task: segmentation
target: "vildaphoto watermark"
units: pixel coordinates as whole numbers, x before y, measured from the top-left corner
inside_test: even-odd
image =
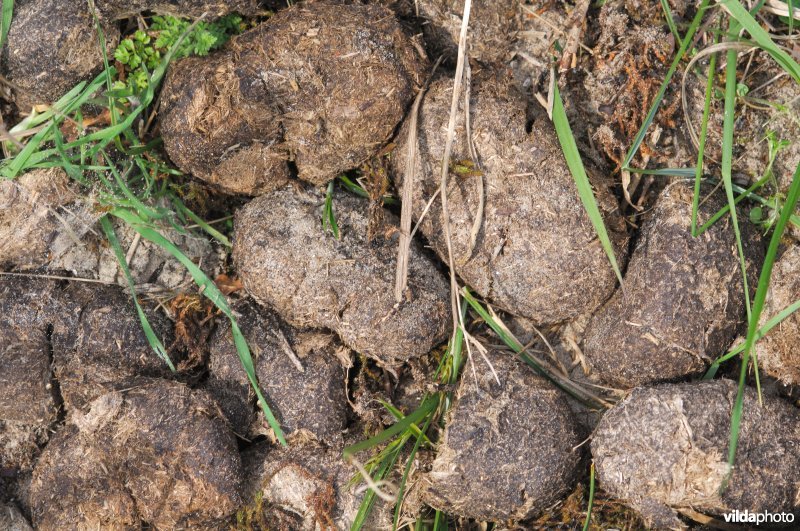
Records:
[[[724,521],[728,523],[753,523],[757,525],[771,523],[793,523],[795,519],[795,514],[783,512],[778,513],[764,512],[752,512],[748,510],[741,511],[735,510],[723,515]]]

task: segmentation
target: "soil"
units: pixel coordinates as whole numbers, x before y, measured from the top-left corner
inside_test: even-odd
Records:
[[[127,389],[104,394],[90,404],[86,413],[74,412],[43,452],[34,471],[30,495],[34,526],[43,530],[73,527],[122,529],[147,524],[158,530],[205,525],[231,515],[240,504],[241,464],[234,437],[226,427],[224,418],[208,396],[199,391],[193,391],[181,384],[143,378]]]
[[[476,354],[473,361],[477,366],[477,374],[466,367],[431,469],[423,478],[423,500],[428,504],[449,514],[495,522],[523,520],[537,514],[559,500],[575,486],[581,461],[580,443],[582,436],[569,407],[561,393],[514,359],[511,354],[488,351],[487,357],[490,367]]]
[[[656,382],[672,380],[698,374],[732,343],[745,321],[742,277],[731,217],[722,218],[698,238],[691,236],[691,221],[693,182],[677,181],[663,189],[653,210],[646,215],[636,247],[623,280],[623,286],[590,320],[583,343],[583,352],[593,373],[605,383],[625,389]],[[747,214],[743,210],[739,215],[743,247],[747,261],[748,281],[751,288],[756,285],[764,251],[755,227],[745,221]],[[704,188],[703,198],[708,197],[700,208],[698,222],[699,226],[727,203],[723,191]]]
[[[30,0],[18,4],[14,11],[6,42],[0,60],[0,71],[15,87],[14,91],[15,101],[20,110],[27,112],[35,105],[53,103],[80,82],[100,73],[103,62],[102,48],[99,41],[95,22],[85,0]],[[101,25],[106,41],[105,48],[113,50],[119,41],[120,34],[116,25],[102,21]]]
[[[286,434],[302,431],[330,445],[341,441],[346,424],[347,402],[346,385],[347,375],[341,359],[349,363],[349,353],[330,332],[295,328],[283,322],[276,313],[249,300],[245,300],[233,307],[238,317],[237,322],[254,351],[255,369],[265,398]],[[210,342],[209,377],[206,387],[225,413],[234,431],[248,438],[267,431],[267,424],[261,413],[256,413],[254,395],[235,348],[229,322],[218,327]]]
[[[179,167],[231,193],[258,195],[280,187],[290,175],[286,161],[291,159],[301,179],[317,184],[328,182],[339,173],[358,166],[376,153],[389,139],[414,95],[414,87],[421,84],[427,65],[390,11],[380,6],[347,5],[325,2],[315,2],[286,8],[256,28],[232,40],[227,49],[208,58],[184,60],[171,69],[162,98],[162,131],[169,156]]]
[[[380,234],[371,241],[367,239],[367,200],[340,193],[336,195],[335,212],[341,239],[322,231],[320,217],[324,196],[316,190],[299,186],[289,185],[281,189],[253,200],[237,213],[235,223],[234,260],[246,290],[256,301],[274,307],[289,323],[299,327],[325,328],[335,331],[345,345],[390,369],[413,357],[424,355],[447,338],[447,328],[450,324],[448,289],[444,276],[415,243],[411,249],[408,288],[404,301],[397,303],[394,297],[395,260],[397,249],[397,233]],[[387,230],[398,225],[396,218],[386,213]]]
[[[756,390],[746,389],[736,465],[726,489],[719,493],[727,472],[727,449],[730,432],[731,409],[737,393],[737,384],[729,380],[716,380],[636,389],[623,401],[606,413],[593,436],[591,447],[599,480],[605,490],[639,510],[648,525],[659,528],[682,529],[686,527],[677,517],[676,510],[687,507],[717,515],[735,510],[757,512],[778,510],[800,515],[796,479],[800,470],[800,454],[797,443],[800,432],[800,419],[796,408],[777,398],[765,397],[763,406],[759,406]]]
[[[538,324],[559,323],[593,311],[613,293],[616,278],[582,205],[553,128],[546,115],[537,108],[530,109],[507,70],[488,70],[473,71],[470,110],[470,127],[478,159],[474,160],[467,145],[463,109],[458,113],[448,183],[448,212],[455,268],[460,278],[478,293],[509,313],[526,317]],[[421,106],[417,133],[419,154],[414,169],[413,213],[419,220],[427,204],[440,187],[441,164],[452,95],[452,80],[449,76],[433,82]],[[598,174],[594,180],[596,194],[620,264],[625,264],[627,234],[615,200],[607,188],[610,182]],[[448,253],[440,199],[436,199],[423,219],[420,229],[443,261],[447,262]],[[409,126],[407,122],[400,131],[391,163],[397,189],[402,189],[408,148]],[[480,228],[472,246],[472,233],[481,203],[481,192],[485,197]],[[528,111],[534,114],[529,122]]]
[[[1,528],[7,531],[33,531],[29,523],[16,507],[10,505],[0,504],[0,528]]]

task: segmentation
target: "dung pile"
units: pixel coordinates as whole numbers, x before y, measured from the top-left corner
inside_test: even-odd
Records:
[[[587,328],[582,349],[594,374],[606,383],[625,388],[697,374],[730,345],[744,322],[745,312],[741,271],[732,223],[729,217],[722,218],[696,239],[691,234],[693,184],[686,181],[678,181],[665,188],[644,223],[624,279],[624,290],[619,290],[592,318]],[[755,286],[764,252],[753,225],[741,222],[742,240],[748,264],[749,286]],[[727,203],[721,190],[709,195],[706,187],[700,212],[699,226]]]
[[[616,279],[582,204],[552,126],[545,114],[534,108],[532,120],[528,122],[526,101],[505,71],[484,70],[473,74],[470,108],[470,127],[474,153],[467,141],[463,102],[457,116],[447,195],[454,265],[459,277],[481,295],[508,312],[529,318],[537,324],[559,323],[594,310],[612,294]],[[420,219],[427,204],[440,188],[440,176],[452,95],[453,80],[448,77],[433,82],[421,105],[417,135],[419,152],[414,167],[413,218]],[[620,262],[625,262],[627,234],[615,200],[607,188],[608,182],[598,177],[594,182],[598,201]],[[445,263],[448,255],[440,199],[435,199],[421,224],[421,231]],[[394,178],[398,189],[402,189],[406,168],[410,121],[406,121],[398,136],[398,143],[391,161]],[[481,220],[478,232],[474,232],[476,218]]]
[[[233,39],[227,49],[207,58],[191,58],[172,65],[162,94],[161,126],[167,153],[180,168],[231,193],[258,195],[281,187],[290,176],[288,161],[292,161],[301,179],[317,184],[325,183],[343,171],[358,167],[386,143],[403,115],[424,75],[426,61],[419,55],[389,9],[380,6],[341,5],[331,2],[314,2],[286,8],[257,27]]]

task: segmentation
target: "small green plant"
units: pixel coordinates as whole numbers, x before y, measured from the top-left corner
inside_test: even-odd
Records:
[[[240,15],[232,14],[211,22],[199,22],[192,30],[187,33],[191,25],[189,21],[171,16],[153,16],[151,25],[147,31],[138,30],[132,35],[122,40],[114,52],[114,57],[123,67],[125,81],[117,80],[113,86],[117,89],[128,88],[135,94],[145,89],[149,82],[150,74],[159,64],[164,54],[176,44],[180,36],[186,32],[186,36],[176,49],[173,58],[178,59],[193,55],[204,56],[224,45],[232,36],[242,32],[246,25]]]

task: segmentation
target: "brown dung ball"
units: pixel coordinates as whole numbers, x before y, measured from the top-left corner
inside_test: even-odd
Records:
[[[613,294],[616,278],[582,204],[553,128],[546,115],[537,110],[527,131],[526,99],[515,87],[513,80],[502,71],[474,72],[470,103],[470,129],[477,161],[467,145],[462,96],[457,118],[448,181],[447,197],[454,266],[458,275],[479,294],[510,313],[526,317],[538,324],[558,323],[592,311]],[[440,190],[441,170],[452,97],[452,79],[440,78],[432,83],[420,109],[413,191],[413,217],[419,220],[429,200]],[[595,180],[596,195],[620,263],[625,263],[627,235],[614,198],[605,185],[606,181]],[[440,198],[436,197],[421,225],[421,230],[443,261],[449,259]],[[391,162],[397,189],[402,189],[407,156],[410,123],[408,119],[399,134]],[[478,217],[481,221],[477,233],[473,233]]]
[[[467,368],[462,379],[431,469],[423,478],[423,501],[446,513],[483,521],[499,522],[529,518],[557,502],[573,488],[578,476],[581,460],[579,445],[582,438],[567,401],[558,390],[513,359],[512,354],[489,351],[488,358],[495,372],[476,356],[478,386]]]
[[[521,12],[519,3],[515,0],[499,0],[490,2],[478,1],[472,3],[469,24],[468,40],[469,46],[467,53],[469,57],[488,63],[502,62],[510,52],[511,44],[520,25]],[[454,60],[457,54],[464,4],[464,0],[414,0],[414,7],[425,21],[423,28],[426,42],[434,58],[443,53]]]
[[[793,385],[800,385],[800,314],[794,312],[769,331],[766,335],[755,343],[754,349],[760,367],[763,371],[786,384]],[[763,327],[768,321],[800,298],[800,246],[794,244],[787,248],[779,260],[775,263],[759,326]]]
[[[325,232],[321,224],[321,213],[325,196],[314,190],[290,186],[255,199],[236,214],[233,256],[246,290],[258,301],[272,307],[294,326],[332,329],[339,335],[345,345],[389,368],[396,367],[409,358],[424,354],[446,339],[450,316],[447,282],[442,274],[416,244],[411,246],[408,288],[405,300],[397,304],[394,297],[397,239],[379,235],[370,242],[367,238],[367,200],[342,192],[333,198],[333,207],[340,231],[340,240]],[[396,225],[396,219],[387,213],[387,224]]]
[[[128,389],[105,394],[91,403],[87,413],[74,412],[43,452],[35,468],[30,493],[33,520],[37,529],[96,528],[126,529],[137,528],[146,522],[155,529],[190,528],[208,524],[231,515],[240,504],[241,464],[235,440],[217,409],[209,406],[211,399],[205,393],[193,391],[181,384],[160,380],[142,379]]]
[[[103,65],[103,57],[94,18],[85,0],[30,0],[20,3],[14,11],[0,63],[0,70],[15,86],[15,100],[20,110],[26,112],[36,104],[52,104],[79,83],[99,73]],[[118,42],[120,34],[116,25],[101,20],[102,29],[106,39],[106,50],[113,50]]]
[[[339,360],[339,356],[347,357],[349,353],[330,332],[295,328],[283,322],[276,313],[249,300],[235,304],[233,310],[237,315],[237,322],[253,352],[256,375],[265,398],[286,435],[299,431],[308,432],[319,440],[331,444],[341,440],[341,433],[345,427],[347,410],[346,371]],[[228,418],[235,432],[249,438],[265,430],[266,420],[258,413],[258,426],[251,426],[256,419],[255,396],[236,351],[229,321],[225,321],[216,331],[210,342],[209,377],[206,387]]]
[[[421,83],[427,63],[414,48],[389,9],[372,5],[338,5],[329,1],[295,5],[280,12],[256,28],[233,39],[226,50],[203,59],[189,59],[176,63],[171,69],[162,96],[162,130],[166,149],[177,166],[231,193],[258,195],[279,187],[290,177],[286,160],[293,159],[300,178],[318,184],[329,181],[340,172],[357,167],[380,149],[402,118],[417,85]]]
[[[235,13],[246,15],[255,15],[261,12],[258,0],[107,0],[95,0],[95,4],[100,12],[109,19],[115,20],[133,17],[145,11],[149,11],[160,14],[165,14],[178,17],[199,18],[205,14],[207,19],[212,19]]]
[[[76,408],[83,409],[96,398],[110,391],[126,387],[134,377],[143,376],[170,378],[172,374],[166,363],[154,351],[145,334],[130,297],[121,287],[87,285],[76,283],[68,287],[63,294],[64,315],[54,322],[52,337],[54,368],[65,407],[69,410]],[[168,348],[174,342],[173,324],[161,313],[145,307],[144,311],[158,339]],[[172,351],[171,360],[176,366],[181,358]]]
[[[723,353],[736,336],[743,322],[745,310],[742,276],[732,222],[729,216],[723,217],[696,239],[691,235],[692,182],[679,181],[665,187],[643,223],[640,237],[624,278],[624,290],[619,290],[591,319],[584,338],[583,351],[591,370],[606,383],[623,388],[684,377],[703,371],[711,359]],[[755,286],[763,254],[757,231],[740,213],[740,228],[748,269],[749,286]],[[698,224],[702,223],[726,204],[724,192],[719,189],[700,205]],[[710,188],[704,188],[702,197],[706,198]]]
[[[797,518],[800,514],[799,485],[800,469],[800,416],[797,409],[777,398],[765,397],[763,406],[759,405],[756,391],[747,388],[744,397],[744,410],[734,469],[726,488],[721,490],[728,472],[727,462],[732,407],[737,394],[737,384],[729,379],[680,384],[663,384],[655,387],[634,389],[629,396],[606,413],[593,436],[591,447],[599,481],[605,490],[640,512],[650,526],[656,528],[683,529],[687,527],[677,519],[676,509],[689,508],[719,516],[734,510],[756,512],[791,513]]]

